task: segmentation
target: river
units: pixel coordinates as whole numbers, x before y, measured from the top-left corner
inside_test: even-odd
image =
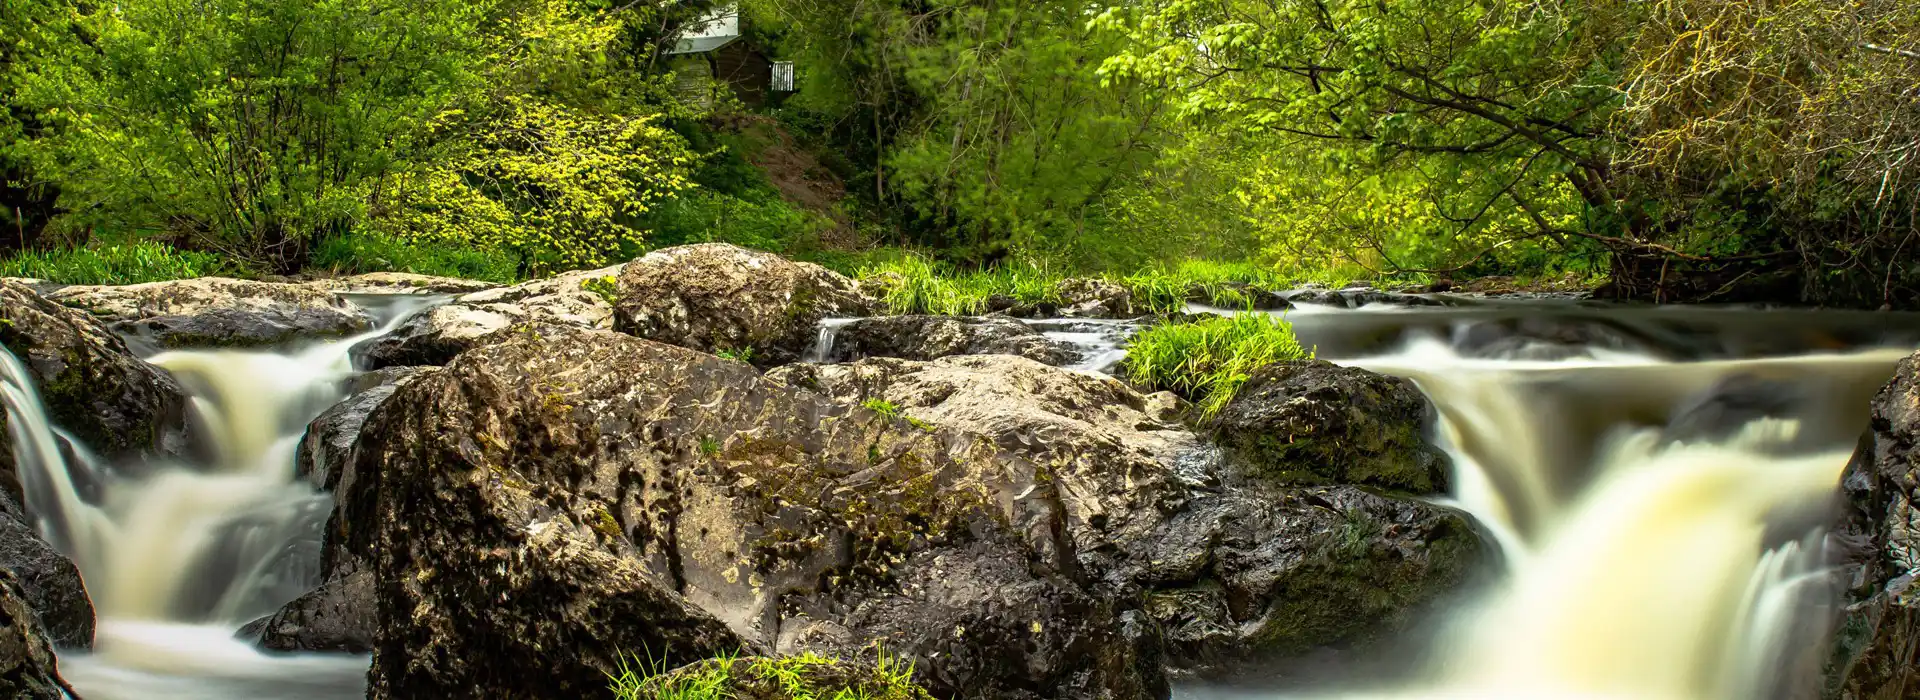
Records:
[[[1868,400],[1900,358],[1920,345],[1920,314],[1610,307],[1549,300],[1442,307],[1297,308],[1283,313],[1320,358],[1414,379],[1439,409],[1432,439],[1453,457],[1455,491],[1447,500],[1475,515],[1504,552],[1502,571],[1386,655],[1275,668],[1229,687],[1181,687],[1185,698],[1524,698],[1706,700],[1801,697],[1816,677],[1835,594],[1822,574],[1830,559],[1822,531],[1841,471],[1866,421]],[[280,351],[170,351],[148,358],[183,379],[214,450],[205,461],[127,475],[91,462],[83,445],[63,451],[16,362],[4,367],[17,454],[41,531],[80,565],[101,619],[94,652],[63,654],[62,672],[85,697],[100,700],[357,698],[364,694],[365,656],[261,654],[232,636],[237,628],[313,585],[329,498],[294,476],[295,450],[305,424],[343,395],[351,345],[382,333],[411,309],[386,303],[382,329],[356,338]],[[1103,370],[1119,359],[1126,323],[1050,321],[1035,326],[1083,351],[1082,372]]]

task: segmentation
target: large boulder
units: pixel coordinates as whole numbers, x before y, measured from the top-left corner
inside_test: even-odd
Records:
[[[1493,553],[1464,513],[1418,501],[1377,495],[1350,485],[1306,486],[1225,460],[1177,422],[1184,409],[1172,394],[1141,395],[1119,382],[1007,356],[971,356],[921,362],[875,358],[848,365],[794,365],[769,371],[767,379],[802,386],[848,401],[879,402],[923,424],[985,434],[1004,450],[1033,463],[1049,465],[1046,484],[1018,482],[1014,486],[1056,493],[1080,566],[1126,599],[1142,598],[1146,616],[1163,631],[1167,663],[1182,672],[1226,675],[1276,657],[1295,656],[1321,647],[1360,644],[1390,636],[1431,605],[1459,589]]]
[[[1914,585],[1920,578],[1920,353],[1899,362],[1894,379],[1873,400],[1872,427],[1841,479],[1845,506],[1835,538],[1845,545],[1842,565],[1837,578],[1847,597],[1828,668],[1826,697],[1853,700],[1914,697],[1920,693],[1920,679],[1913,678],[1913,670],[1920,667],[1920,592]]]
[[[1446,456],[1423,438],[1434,413],[1431,404],[1411,381],[1317,360],[1274,363],[1255,371],[1210,424],[1214,436],[1232,457],[1265,481],[1304,484],[1353,484],[1421,495],[1445,492],[1449,481]]]
[[[19,576],[0,568],[0,696],[22,700],[66,700],[78,697],[59,675],[56,659],[50,639],[30,603]]]
[[[121,286],[68,286],[48,293],[48,298],[65,305],[82,309],[109,324],[117,332],[149,341],[159,348],[206,347],[245,347],[280,344],[302,338],[343,336],[368,329],[372,320],[362,309],[332,293],[302,285],[210,277]]]
[[[23,597],[39,617],[42,629],[51,643],[62,648],[83,649],[92,647],[95,624],[94,610],[77,566],[39,536],[22,508],[7,495],[0,493],[0,567],[16,575]]]
[[[17,282],[0,280],[0,345],[19,359],[40,394],[48,419],[104,458],[118,462],[153,454],[184,455],[189,451],[189,399],[183,386],[168,373],[138,359],[118,336],[87,314],[52,303]],[[25,503],[11,447],[0,450],[0,489]],[[0,431],[0,443],[9,441]]]
[[[817,265],[790,261],[779,256],[717,242],[657,250],[628,264],[618,278],[617,329],[636,336],[711,353],[725,351],[748,357],[754,364],[769,367],[799,360],[813,343],[820,320],[829,316],[862,316],[876,311],[877,303],[860,293],[854,281]]]
[[[600,692],[625,655],[650,651],[680,664],[724,651],[798,653],[855,660],[879,647],[914,663],[918,679],[937,695],[988,698],[1164,698],[1150,624],[1127,617],[1071,576],[1072,563],[1050,489],[1014,489],[1036,470],[974,433],[924,429],[902,419],[763,380],[752,367],[684,349],[608,332],[556,328],[515,336],[462,354],[444,369],[402,387],[370,416],[357,449],[356,479],[341,507],[359,551],[372,552],[379,624],[370,679],[374,698],[455,697],[539,698]]]
[[[1016,355],[1051,365],[1065,365],[1081,360],[1079,354],[1066,344],[1051,340],[1040,332],[1018,321],[1003,317],[962,317],[923,315],[860,318],[839,328],[833,337],[833,345],[826,360],[843,362],[870,357],[890,357],[914,360],[928,360],[955,355]]]
[[[541,325],[611,328],[613,319],[613,281],[622,268],[621,264],[600,269],[569,272],[550,278],[460,295],[449,302],[408,318],[389,334],[362,344],[353,350],[356,362],[369,369],[415,365],[443,365],[460,353],[499,338],[517,327]]]

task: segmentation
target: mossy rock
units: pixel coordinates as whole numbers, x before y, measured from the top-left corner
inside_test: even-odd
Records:
[[[1422,437],[1432,415],[1431,405],[1411,381],[1316,360],[1275,363],[1255,371],[1210,425],[1216,440],[1242,465],[1249,476],[1274,485],[1318,485],[1349,484],[1420,495],[1440,493],[1447,489],[1448,465],[1445,456]]]
[[[777,658],[759,657],[710,659],[640,681],[621,679],[632,684],[616,687],[618,700],[933,700],[931,695],[911,681],[911,669],[886,660],[878,664],[853,663],[804,654]]]

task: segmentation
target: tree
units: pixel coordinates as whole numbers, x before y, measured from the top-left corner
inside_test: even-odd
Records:
[[[32,247],[49,221],[57,212],[58,189],[30,167],[30,142],[44,134],[47,127],[44,113],[20,93],[34,64],[57,60],[79,43],[69,20],[74,8],[65,3],[48,0],[12,0],[0,5],[0,250],[14,250]]]

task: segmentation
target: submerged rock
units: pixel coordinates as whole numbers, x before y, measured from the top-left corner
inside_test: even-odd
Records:
[[[1204,674],[1229,673],[1272,658],[1297,655],[1328,645],[1355,645],[1390,636],[1430,606],[1460,588],[1494,553],[1462,512],[1421,502],[1373,494],[1353,486],[1299,487],[1226,460],[1177,423],[1183,407],[1171,394],[1142,395],[1114,380],[1048,367],[1014,356],[947,357],[930,363],[875,358],[848,365],[793,365],[768,372],[767,379],[807,387],[847,401],[886,401],[901,413],[930,426],[982,433],[1006,451],[1048,469],[1012,486],[1058,499],[1079,566],[1124,601],[1142,600],[1141,623],[1161,629],[1168,664],[1176,671]]]
[[[911,315],[858,319],[838,329],[829,361],[846,361],[872,357],[890,357],[914,360],[928,360],[955,355],[1016,355],[1051,365],[1066,365],[1080,360],[1079,353],[1014,319],[999,317],[964,317]]]
[[[764,380],[747,365],[606,331],[556,330],[518,336],[465,353],[440,372],[405,385],[371,415],[357,451],[357,480],[344,496],[350,536],[372,553],[379,610],[371,697],[543,698],[601,691],[624,655],[650,649],[680,664],[732,650],[856,658],[873,643],[914,663],[919,678],[935,695],[992,698],[1153,698],[1167,695],[1146,622],[1134,622],[1072,577],[1056,508],[1046,494],[1017,491],[1001,474],[1032,469],[976,434],[920,428],[906,421]]]
[[[1913,678],[1913,669],[1920,668],[1920,592],[1914,585],[1920,578],[1920,504],[1915,490],[1920,486],[1920,353],[1901,361],[1892,380],[1873,400],[1872,432],[1865,437],[1841,480],[1846,505],[1835,538],[1844,545],[1844,558],[1837,579],[1846,593],[1846,604],[1837,630],[1827,671],[1826,696],[1846,700],[1914,697],[1920,690],[1920,679]]]
[[[33,609],[19,577],[4,568],[0,568],[0,696],[21,700],[65,700],[78,697],[58,674],[57,661],[47,633]]]
[[[1349,309],[1372,305],[1417,307],[1422,306],[1445,306],[1445,302],[1430,297],[1404,293],[1384,291],[1368,287],[1356,287],[1333,290],[1309,287],[1286,293],[1285,298],[1292,304],[1304,303],[1335,306]]]
[[[160,348],[207,347],[244,347],[279,344],[302,338],[343,336],[370,328],[372,319],[360,308],[332,293],[299,284],[262,282],[210,277],[121,286],[70,286],[48,293],[48,298],[65,305],[82,309],[109,323],[116,332],[148,339]]]
[[[77,566],[40,537],[23,510],[8,495],[0,494],[0,568],[16,574],[22,597],[38,616],[42,629],[51,643],[62,648],[85,649],[92,647],[95,627],[95,613]]]
[[[655,251],[628,264],[618,277],[617,329],[640,337],[711,353],[725,351],[742,355],[758,366],[773,366],[799,360],[813,342],[820,319],[830,316],[860,316],[873,312],[878,304],[861,293],[853,280],[814,264],[794,262],[776,255],[718,243],[674,247]]]
[[[576,271],[541,280],[465,294],[425,312],[414,315],[388,335],[364,343],[353,350],[356,362],[370,369],[415,365],[443,365],[462,352],[498,339],[514,328],[524,326],[575,326],[585,328],[611,328],[613,317],[613,280],[624,266],[617,265],[594,270]]]
[[[166,372],[135,357],[122,340],[100,322],[79,311],[50,302],[13,281],[0,281],[0,343],[21,361],[41,395],[49,419],[108,460],[121,461],[143,457],[151,453],[179,456],[189,452],[189,400],[182,385]],[[25,503],[8,436],[0,432],[0,488]]]
[[[1422,495],[1445,492],[1449,470],[1445,455],[1424,440],[1423,431],[1432,418],[1432,406],[1411,381],[1314,360],[1272,364],[1255,371],[1209,426],[1216,440],[1255,477],[1262,481],[1296,484],[1355,484]]]

